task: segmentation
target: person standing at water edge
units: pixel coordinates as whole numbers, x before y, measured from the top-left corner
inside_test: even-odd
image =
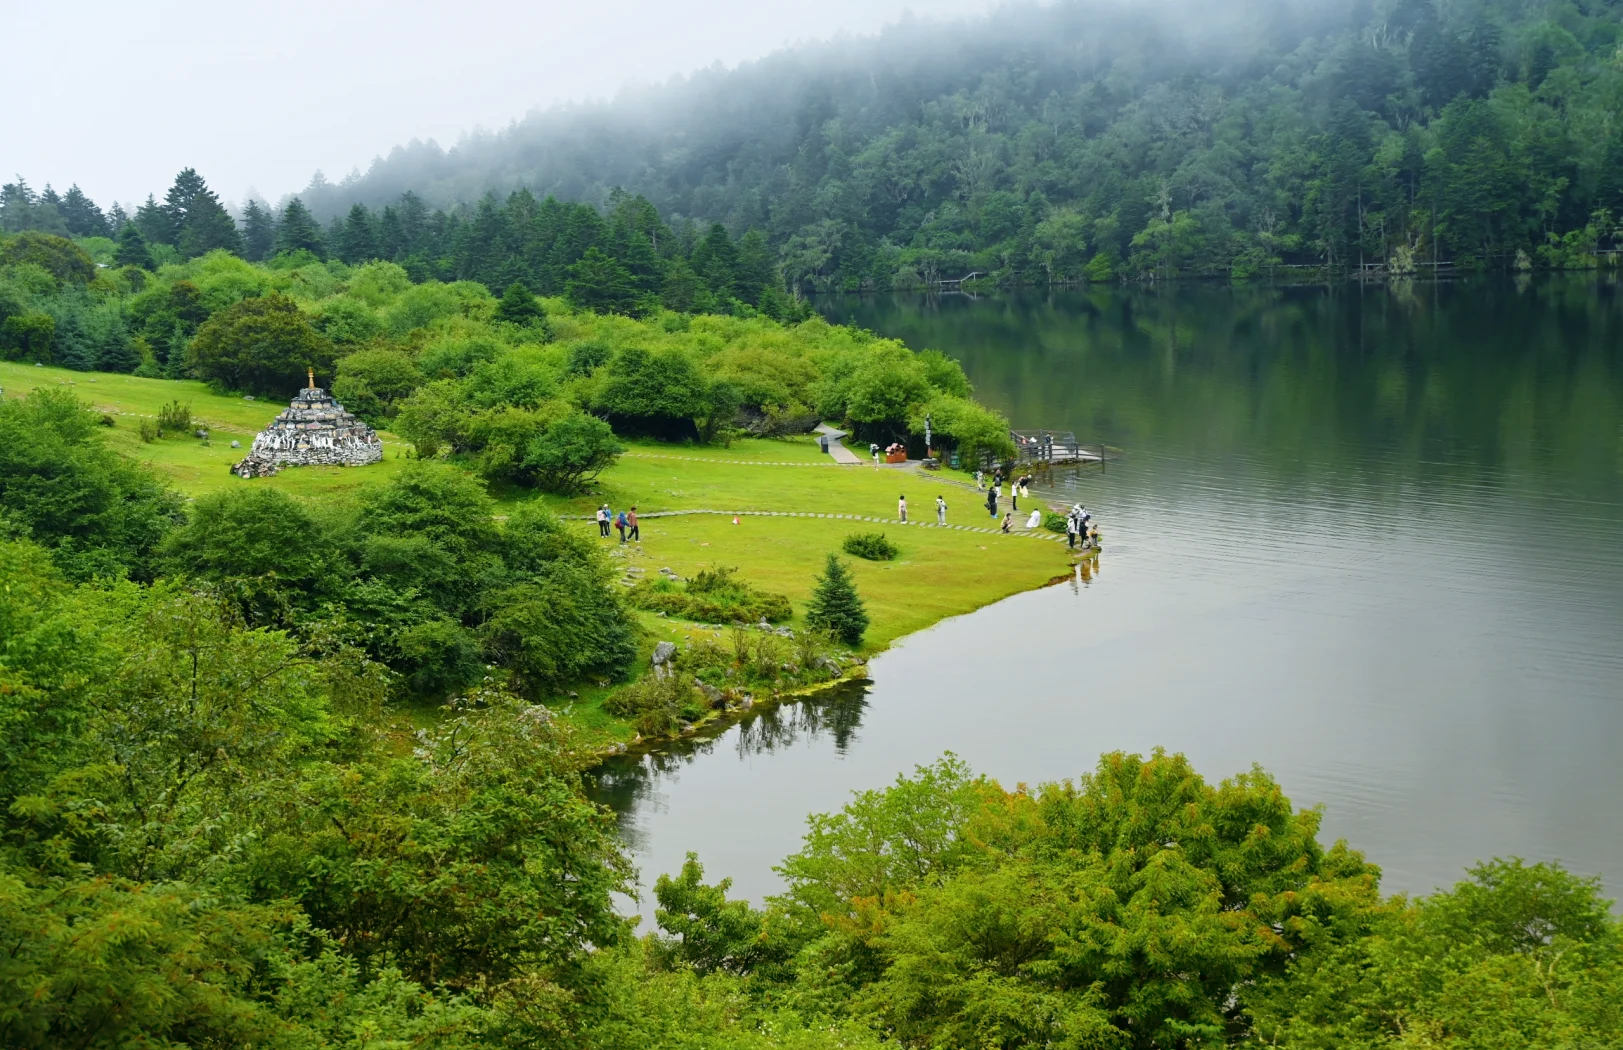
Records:
[[[941,495],[938,495],[936,499],[936,509],[938,521],[938,525],[946,525],[946,519],[947,505]]]
[[[1076,544],[1079,525],[1075,515],[1068,513],[1066,516],[1066,529],[1068,548],[1074,548]]]
[[[904,523],[907,521],[907,504],[904,493],[899,496],[898,506],[899,520]]]
[[[635,505],[631,505],[627,518],[627,523],[629,527],[629,539],[636,541],[640,541],[640,533],[637,514]]]

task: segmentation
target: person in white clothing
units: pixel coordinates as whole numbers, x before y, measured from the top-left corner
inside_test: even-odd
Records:
[[[899,496],[898,506],[899,518],[904,524],[907,520],[907,502],[905,498],[905,494]]]
[[[941,495],[938,495],[936,499],[936,509],[938,521],[938,525],[946,525],[946,519],[947,505]]]
[[[1026,528],[1031,529],[1036,529],[1041,525],[1042,515],[1040,509],[1034,509],[1027,521]]]

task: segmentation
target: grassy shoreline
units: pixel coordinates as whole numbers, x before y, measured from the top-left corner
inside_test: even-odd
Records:
[[[881,530],[902,548],[898,560],[880,563],[848,559],[873,623],[857,656],[863,662],[906,635],[1050,582],[1074,563],[1064,545],[1020,535],[1005,536],[934,526],[936,494],[946,497],[951,524],[984,527],[996,524],[959,480],[909,467],[836,466],[810,436],[735,440],[727,447],[638,442],[583,495],[566,498],[524,490],[492,489],[501,515],[532,499],[571,519],[568,526],[596,537],[596,525],[579,519],[606,501],[616,511],[635,505],[641,514],[708,510],[729,512],[644,518],[640,542],[621,545],[615,536],[601,542],[617,568],[655,573],[665,567],[686,578],[702,569],[732,566],[755,587],[787,595],[796,611],[786,626],[799,631],[817,572],[850,532]],[[0,362],[0,388],[13,397],[36,387],[67,388],[114,420],[106,436],[116,450],[149,465],[185,496],[195,497],[236,485],[268,485],[301,497],[343,499],[391,477],[405,464],[406,445],[384,432],[385,460],[365,468],[294,468],[268,479],[245,481],[228,473],[258,430],[286,406],[279,402],[221,396],[199,382],[148,379]],[[588,684],[573,696],[549,698],[604,751],[636,741],[635,729],[603,710],[603,701],[623,684]],[[214,435],[207,444],[189,435],[142,443],[133,422],[175,399],[190,401],[194,417]],[[657,641],[686,642],[711,629],[695,623],[639,612],[644,637],[635,676],[645,673]],[[889,524],[904,493],[915,525]],[[825,685],[758,697],[757,704],[789,699]],[[863,663],[847,668],[842,680],[860,674]]]

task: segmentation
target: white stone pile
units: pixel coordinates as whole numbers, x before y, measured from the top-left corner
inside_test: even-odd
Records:
[[[301,391],[267,428],[256,436],[246,457],[231,468],[232,473],[244,478],[265,477],[276,473],[284,466],[328,465],[359,466],[377,462],[383,457],[382,445],[374,431],[347,411],[324,390],[311,386]]]

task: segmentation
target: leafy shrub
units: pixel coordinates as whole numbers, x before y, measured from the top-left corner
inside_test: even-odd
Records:
[[[900,549],[880,532],[851,534],[847,536],[841,546],[845,553],[871,561],[886,561],[896,559],[900,554]]]
[[[1066,516],[1058,513],[1048,512],[1044,514],[1042,525],[1046,530],[1062,534],[1066,532]]]
[[[760,591],[736,576],[736,568],[721,567],[701,571],[683,585],[667,579],[644,581],[630,591],[630,601],[638,607],[704,622],[731,623],[779,622],[792,617],[792,606],[785,595]]]
[[[707,695],[700,691],[693,675],[678,672],[663,678],[651,675],[616,692],[605,701],[604,708],[608,713],[633,723],[639,732],[648,736],[666,735],[677,729],[680,722],[693,722],[702,717],[710,706]]]
[[[153,443],[162,435],[158,425],[154,420],[142,418],[138,424],[138,430],[139,436],[143,443]]]
[[[183,433],[190,429],[192,422],[190,402],[182,403],[177,400],[173,400],[159,409],[156,425],[160,432]]]

